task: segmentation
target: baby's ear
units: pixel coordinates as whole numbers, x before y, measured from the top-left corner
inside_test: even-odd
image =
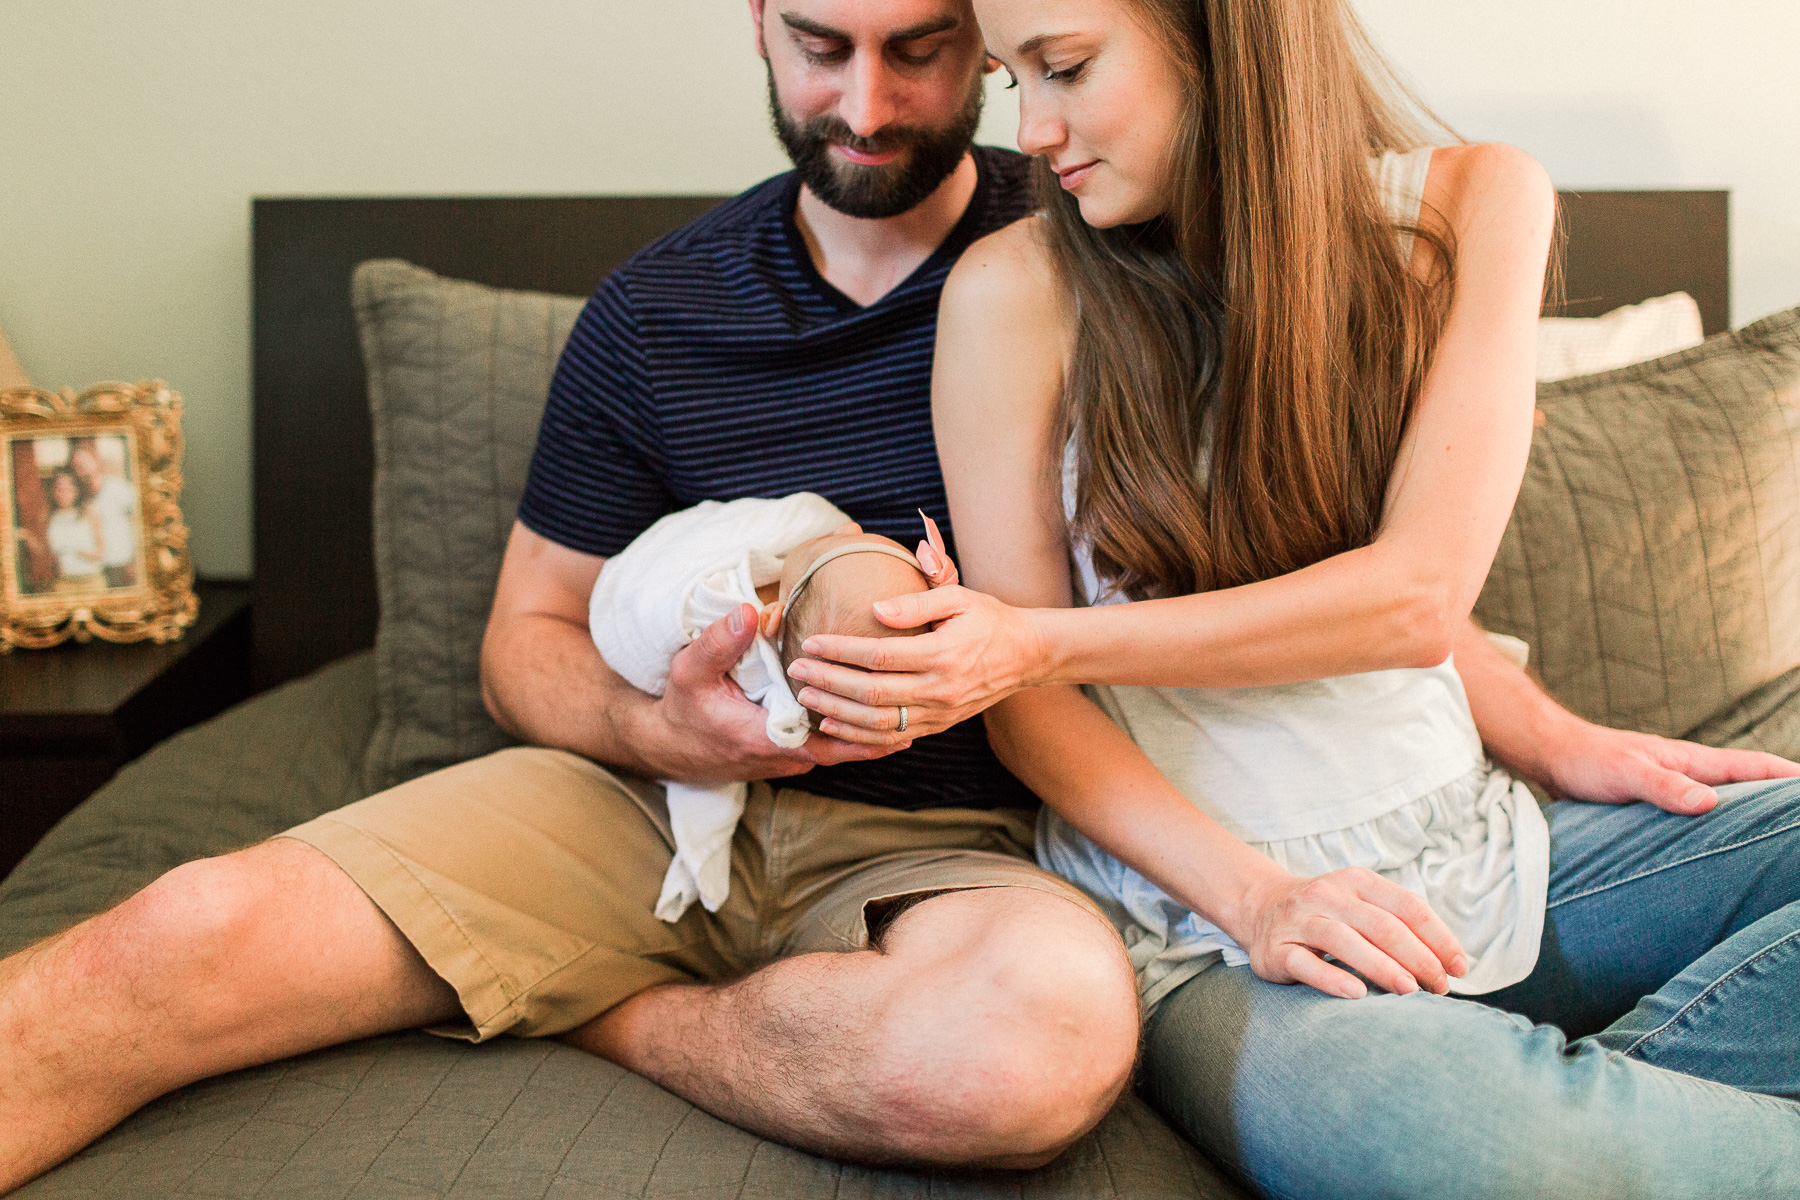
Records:
[[[766,638],[774,638],[779,632],[785,610],[785,601],[774,601],[763,607],[759,620],[760,634]]]

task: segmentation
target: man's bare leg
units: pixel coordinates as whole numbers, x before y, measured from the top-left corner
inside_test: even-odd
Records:
[[[459,1012],[456,996],[348,876],[325,856],[297,840],[277,840],[228,856],[191,863],[170,872],[125,903],[0,963],[0,1192],[8,1191],[66,1158],[155,1097],[199,1079],[350,1040],[444,1020]]]
[[[737,1124],[798,1145],[855,1158],[1021,1166],[1046,1161],[1100,1118],[1125,1084],[1136,1049],[1137,1017],[1132,975],[1115,936],[1088,912],[1055,896],[1014,887],[934,896],[898,917],[877,952],[798,956],[728,986],[653,988],[576,1031],[568,1040],[634,1068]],[[195,1080],[341,1042],[451,1018],[458,1010],[454,994],[349,878],[311,846],[284,839],[173,870],[127,903],[0,963],[0,1191],[8,1190],[63,1160],[150,1100]]]
[[[1140,1025],[1133,972],[1115,933],[1072,901],[1025,887],[999,887],[935,895],[900,914],[874,951],[805,955],[783,960],[729,986],[666,985],[641,993],[566,1036],[567,1041],[635,1070],[727,1121],[788,1144],[859,1161],[1025,1167],[1046,1162],[1098,1122],[1125,1088],[1134,1061]]]

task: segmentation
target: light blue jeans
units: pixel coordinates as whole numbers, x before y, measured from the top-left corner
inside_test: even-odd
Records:
[[[1378,993],[1354,1002],[1259,980],[1246,968],[1213,966],[1167,997],[1147,1028],[1143,1087],[1149,1099],[1203,1149],[1261,1194],[1282,1198],[1613,1197],[1638,1199],[1800,1196],[1800,782],[1727,786],[1713,812],[1697,818],[1670,815],[1647,805],[1552,804],[1549,905],[1540,961],[1521,984],[1474,1000]]]

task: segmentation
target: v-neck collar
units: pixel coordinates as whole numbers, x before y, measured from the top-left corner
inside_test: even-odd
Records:
[[[976,186],[962,215],[935,251],[908,276],[870,304],[860,304],[824,278],[817,268],[797,224],[797,208],[801,187],[798,172],[791,173],[782,205],[784,231],[803,278],[821,300],[845,314],[871,311],[908,290],[914,282],[959,256],[974,239],[991,185],[991,173],[978,148],[969,150],[977,169]]]

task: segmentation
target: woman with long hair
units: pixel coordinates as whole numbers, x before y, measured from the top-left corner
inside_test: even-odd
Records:
[[[51,474],[43,484],[50,511],[44,539],[59,568],[54,590],[60,593],[81,594],[104,590],[102,528],[90,505],[92,493],[73,470],[63,466]]]
[[[1607,745],[1643,760],[1654,804],[1544,768],[1579,722],[1520,686],[1483,688],[1481,699],[1561,714],[1505,745],[1483,745],[1464,681],[1494,670],[1498,654],[1468,622],[1521,483],[1534,417],[1534,333],[1556,213],[1552,186],[1530,158],[1505,146],[1433,146],[1341,0],[974,0],[988,47],[1022,87],[1021,148],[1042,157],[1043,211],[971,248],[945,286],[933,406],[966,587],[877,606],[890,625],[945,622],[934,634],[878,643],[814,639],[797,665],[826,733],[865,740],[920,736],[988,706],[988,732],[1005,763],[1044,799],[1039,859],[1085,886],[1114,918],[1136,965],[1147,1018],[1147,1090],[1163,1111],[1255,1187],[1274,1195],[1800,1194],[1800,823],[1800,793],[1794,763],[1618,733]],[[1583,797],[1541,809],[1513,771]]]

